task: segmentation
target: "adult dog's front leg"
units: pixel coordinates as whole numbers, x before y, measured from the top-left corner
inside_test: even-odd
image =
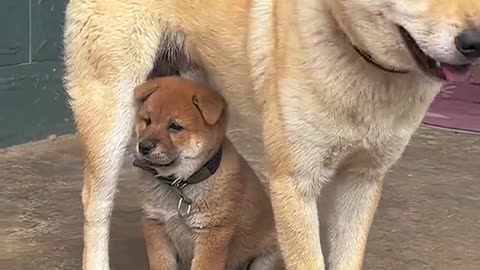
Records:
[[[288,270],[320,270],[324,269],[324,260],[321,249],[319,229],[318,214],[316,202],[316,195],[312,191],[304,193],[297,185],[305,185],[304,179],[298,179],[287,176],[282,177],[275,177],[271,179],[270,184],[271,195],[279,244]]]
[[[381,195],[383,174],[375,172],[345,171],[339,173],[332,183],[332,188],[326,189],[327,194],[322,198],[327,199],[321,201],[321,207],[327,207],[328,219],[328,247],[324,248],[328,251],[328,270],[358,270],[362,268],[364,253],[370,227]]]

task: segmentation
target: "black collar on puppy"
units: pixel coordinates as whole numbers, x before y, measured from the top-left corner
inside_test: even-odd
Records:
[[[222,157],[222,147],[220,147],[218,151],[214,154],[210,160],[202,166],[202,167],[186,180],[182,179],[178,179],[167,177],[158,176],[156,169],[150,166],[144,164],[138,160],[134,160],[133,164],[134,166],[151,173],[155,176],[155,178],[164,183],[173,186],[178,186],[184,188],[186,185],[197,184],[206,180],[214,174],[215,174],[220,165]]]
[[[177,209],[180,216],[189,215],[191,210],[191,205],[194,202],[183,193],[183,189],[189,185],[196,184],[203,182],[216,173],[220,165],[222,157],[222,146],[219,149],[212,157],[209,161],[191,176],[187,180],[162,177],[157,175],[157,171],[153,168],[144,164],[138,160],[134,160],[133,165],[151,173],[161,182],[171,186],[179,198]],[[185,212],[182,211],[184,205],[187,207]]]
[[[210,177],[215,174],[220,165],[222,157],[222,147],[220,147],[218,151],[214,154],[210,160],[196,172],[186,180],[184,181],[183,182],[189,185],[192,184],[197,184],[206,180]],[[158,176],[157,179],[159,179]]]
[[[375,60],[372,56],[365,51],[357,47],[352,45],[353,47],[359,55],[361,55],[366,61],[383,70],[387,72],[394,73],[399,73],[404,74],[409,72],[405,70],[399,70],[395,68],[391,67],[385,67],[380,64],[377,62]]]

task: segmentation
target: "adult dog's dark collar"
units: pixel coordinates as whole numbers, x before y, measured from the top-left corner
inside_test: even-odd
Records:
[[[405,70],[401,70],[391,67],[386,67],[380,64],[369,54],[365,51],[355,46],[353,46],[353,47],[359,55],[363,57],[365,60],[378,68],[379,68],[387,72],[394,73],[399,73],[404,74],[409,72]]]

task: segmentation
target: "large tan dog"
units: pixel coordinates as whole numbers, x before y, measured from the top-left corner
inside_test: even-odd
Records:
[[[261,127],[269,170],[266,174],[269,183],[280,245],[288,269],[360,269],[370,226],[380,197],[383,176],[401,155],[421,120],[430,102],[439,90],[441,80],[453,74],[465,75],[480,55],[480,0],[235,0],[71,0],[66,11],[65,45],[66,51],[66,82],[80,136],[85,146],[85,180],[82,195],[84,207],[84,270],[109,269],[108,256],[109,226],[117,180],[126,146],[133,129],[135,106],[132,90],[152,73],[156,76],[175,74],[204,81],[222,92],[232,109],[240,112],[253,111],[262,116],[250,123]]]

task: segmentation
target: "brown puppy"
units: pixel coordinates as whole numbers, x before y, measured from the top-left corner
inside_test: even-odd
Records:
[[[136,118],[137,150],[135,165],[155,174],[147,173],[148,183],[145,190],[144,210],[146,215],[145,236],[150,266],[151,269],[176,269],[186,267],[193,269],[240,269],[247,266],[251,269],[279,269],[281,265],[277,251],[272,209],[264,187],[247,163],[239,154],[225,136],[226,128],[226,106],[222,96],[190,81],[176,77],[167,77],[146,82],[135,89],[135,99],[141,104]]]

